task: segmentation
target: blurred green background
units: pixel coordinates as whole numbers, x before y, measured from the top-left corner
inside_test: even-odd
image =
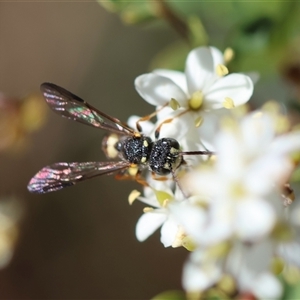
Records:
[[[287,106],[298,107],[300,74],[299,2],[260,2],[246,3],[242,1],[194,2],[185,1],[167,2],[168,6],[162,6],[160,1],[108,1],[100,3],[88,1],[75,2],[20,1],[0,3],[0,90],[5,96],[7,103],[15,103],[18,118],[20,99],[33,92],[39,92],[39,85],[46,81],[55,83],[71,91],[106,113],[125,121],[132,114],[147,115],[154,109],[140,99],[134,88],[134,79],[154,67],[164,67],[183,69],[185,57],[191,48],[208,44],[216,46],[223,50],[229,46],[235,49],[236,58],[229,66],[230,71],[248,72],[257,71],[260,75],[252,102],[253,108],[270,99],[282,101]],[[181,270],[187,254],[184,249],[164,249],[157,233],[144,243],[139,243],[134,235],[135,225],[144,207],[136,202],[131,208],[126,200],[130,191],[138,186],[132,182],[114,180],[113,176],[104,176],[55,193],[43,195],[32,195],[27,192],[26,186],[30,178],[43,166],[60,161],[101,161],[106,159],[100,148],[104,132],[61,118],[45,106],[34,104],[32,110],[45,119],[45,124],[31,134],[26,134],[17,125],[16,130],[22,138],[22,143],[15,143],[0,152],[0,200],[12,196],[17,197],[24,211],[23,217],[19,224],[19,234],[13,258],[8,266],[0,270],[0,299],[52,299],[56,298],[71,299],[79,298],[102,299],[147,299],[165,290],[181,288]],[[13,126],[9,112],[2,109],[2,136]]]

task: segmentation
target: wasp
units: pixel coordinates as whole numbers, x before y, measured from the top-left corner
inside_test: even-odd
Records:
[[[139,171],[147,168],[151,170],[153,174],[165,176],[171,173],[175,179],[175,170],[179,168],[184,162],[183,155],[213,155],[212,151],[190,151],[186,152],[180,151],[180,146],[177,140],[170,138],[162,138],[154,141],[148,136],[143,135],[141,132],[136,131],[124,124],[119,120],[108,115],[100,111],[79,97],[63,88],[52,83],[43,83],[41,86],[41,91],[47,103],[53,111],[66,118],[97,128],[103,129],[109,131],[110,135],[106,136],[102,143],[102,147],[107,157],[112,159],[119,157],[118,161],[96,162],[61,162],[52,164],[41,169],[30,181],[27,187],[30,192],[41,194],[59,190],[66,187],[72,186],[82,181],[95,177],[120,171],[124,171],[132,167],[137,167]]]

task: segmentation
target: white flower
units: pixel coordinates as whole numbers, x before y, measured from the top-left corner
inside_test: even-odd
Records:
[[[183,270],[183,276],[182,283],[185,290],[191,293],[205,290],[212,286],[219,281],[223,273],[222,268],[222,261],[208,255],[209,252],[204,249],[198,249],[191,253],[188,260],[185,264]]]
[[[226,259],[226,264],[225,268],[237,281],[240,291],[251,292],[260,299],[275,299],[280,297],[282,293],[282,288],[279,280],[270,272],[271,263],[274,253],[274,244],[271,240],[267,239],[260,242],[250,245],[239,243],[235,243]]]
[[[270,265],[274,249],[269,241],[262,241],[264,242],[252,245],[243,244],[236,242],[231,245],[220,245],[208,248],[203,247],[199,248],[190,255],[188,260],[184,265],[182,282],[184,289],[191,293],[196,292],[203,291],[213,286],[219,282],[225,274],[233,277],[236,283],[236,287],[240,293],[246,292],[251,293],[260,299],[275,299],[280,297],[282,293],[282,288],[280,282],[270,271]]]
[[[173,118],[180,115],[180,118],[186,118],[179,124],[189,124],[189,126],[183,125],[183,129],[176,133],[183,135],[192,128],[200,125],[203,120],[209,122],[205,118],[205,112],[222,108],[232,108],[246,103],[251,97],[253,90],[253,84],[251,79],[247,75],[233,73],[226,76],[228,70],[224,65],[222,53],[217,49],[213,47],[200,47],[191,51],[188,56],[186,62],[185,73],[168,70],[155,70],[151,73],[145,74],[136,78],[135,83],[136,90],[147,102],[157,107],[158,109],[170,103],[173,106],[179,104],[180,108],[174,111],[169,107],[164,109],[158,113],[158,120],[161,122],[167,118]],[[162,127],[173,127],[169,124],[166,124]],[[179,122],[175,118],[174,122]],[[170,134],[167,130],[166,134]]]
[[[202,243],[210,241],[215,237],[220,240],[228,238],[232,235],[237,235],[240,239],[253,241],[269,234],[276,222],[277,215],[281,210],[277,207],[281,204],[276,195],[280,195],[280,189],[287,180],[292,170],[293,166],[289,153],[300,149],[300,133],[290,133],[277,137],[274,127],[274,120],[266,113],[251,113],[240,122],[222,129],[215,141],[217,157],[214,167],[210,169],[206,167],[191,173],[187,176],[186,183],[193,195],[201,195],[203,200],[209,207],[207,214],[208,221],[202,231],[195,229],[195,239]],[[179,213],[183,214],[184,210]]]
[[[144,209],[144,214],[140,218],[137,223],[136,228],[136,236],[139,241],[144,241],[160,227],[161,227],[161,240],[162,244],[166,247],[172,246],[175,242],[179,229],[179,225],[170,212],[169,207],[169,202],[179,201],[183,199],[182,195],[180,195],[180,190],[174,193],[172,188],[173,182],[167,181],[161,181],[150,179],[150,175],[148,179],[149,187],[144,188],[144,197],[138,197],[137,199],[146,204],[150,206]]]
[[[172,215],[195,244],[196,252],[192,253],[184,268],[183,285],[188,292],[202,291],[216,284],[224,274],[231,274],[237,283],[237,287],[240,292],[250,292],[260,298],[279,298],[283,290],[280,283],[271,272],[271,261],[275,254],[280,255],[290,263],[299,263],[298,255],[294,250],[300,247],[299,239],[300,235],[299,209],[295,206],[290,215],[286,216],[281,189],[288,179],[294,167],[291,155],[294,151],[300,151],[300,132],[288,132],[278,135],[278,126],[280,118],[264,111],[260,111],[249,114],[239,121],[227,118],[215,139],[216,153],[216,162],[203,165],[194,171],[187,174],[183,183],[183,188],[188,189],[193,198],[180,203],[175,202],[169,205]],[[283,244],[280,235],[276,238],[276,231],[281,229],[287,231],[289,239]]]

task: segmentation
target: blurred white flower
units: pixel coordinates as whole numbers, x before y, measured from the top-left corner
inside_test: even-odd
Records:
[[[2,197],[0,201],[0,268],[3,268],[8,265],[12,258],[19,231],[18,224],[22,214],[22,208],[18,200],[14,198],[6,198]]]
[[[276,137],[274,120],[266,113],[257,112],[251,114],[243,119],[238,123],[231,123],[224,126],[216,137],[216,149],[217,157],[216,162],[212,168],[204,167],[187,175],[185,182],[187,187],[193,195],[202,195],[201,201],[208,205],[207,215],[208,219],[202,233],[195,229],[195,239],[201,243],[205,243],[216,235],[217,240],[226,239],[234,234],[244,241],[254,241],[261,238],[270,233],[273,228],[277,218],[277,214],[282,212],[278,207],[279,203],[273,193],[280,195],[280,189],[287,180],[293,168],[293,163],[289,155],[294,151],[300,149],[300,132],[290,133]],[[185,211],[180,208],[182,215]]]
[[[291,153],[300,150],[300,132],[286,132],[279,134],[278,127],[280,119],[265,111],[259,111],[250,114],[238,121],[233,119],[226,118],[222,123],[222,127],[215,138],[216,154],[216,160],[212,163],[205,164],[185,176],[183,183],[183,188],[188,190],[194,201],[190,198],[182,203],[170,203],[170,211],[174,219],[179,223],[186,235],[190,237],[195,245],[196,250],[191,255],[184,268],[183,283],[186,290],[190,292],[200,292],[218,283],[225,274],[230,274],[235,279],[239,292],[250,292],[258,298],[278,298],[282,292],[282,288],[279,282],[271,271],[271,261],[275,255],[281,255],[284,259],[289,258],[290,263],[300,262],[294,250],[299,248],[299,209],[294,209],[287,219],[281,189],[289,178],[294,168]],[[282,241],[282,231],[286,231],[285,242]],[[281,233],[276,235],[277,230]]]

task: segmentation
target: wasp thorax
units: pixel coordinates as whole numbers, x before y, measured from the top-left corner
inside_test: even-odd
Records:
[[[122,142],[120,151],[123,157],[128,161],[133,164],[142,164],[147,162],[149,158],[151,151],[152,145],[152,141],[149,137],[139,136],[140,137],[132,136],[134,137],[129,137],[127,138]]]
[[[172,170],[176,170],[182,162],[182,157],[179,152],[180,147],[178,142],[174,139],[170,138],[162,138],[153,144],[151,154],[149,160],[149,165],[152,171],[159,175],[165,175],[170,174]]]

